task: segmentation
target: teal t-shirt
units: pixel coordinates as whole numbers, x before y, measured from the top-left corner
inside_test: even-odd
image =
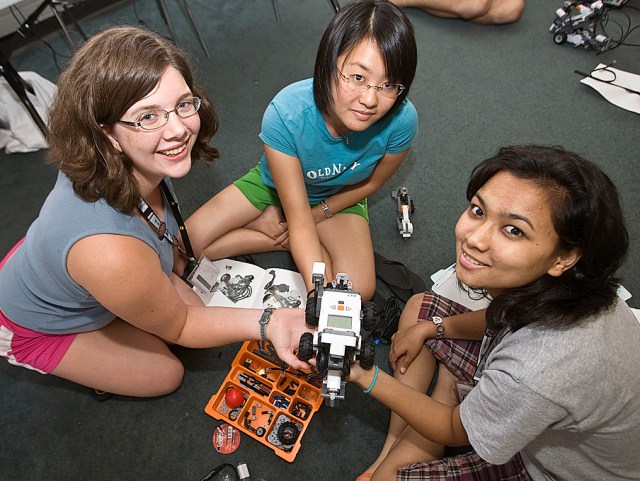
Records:
[[[264,113],[260,138],[265,144],[278,151],[297,158],[301,163],[309,200],[311,202],[318,202],[340,191],[346,186],[355,184],[365,179],[371,174],[379,160],[387,153],[396,154],[404,151],[410,147],[417,133],[418,117],[414,105],[406,98],[393,115],[380,120],[363,132],[350,132],[348,144],[343,137],[334,138],[328,131],[321,113],[317,107],[313,95],[313,79],[307,79],[288,85],[276,95]],[[260,161],[262,182],[271,188],[275,188],[265,154]]]

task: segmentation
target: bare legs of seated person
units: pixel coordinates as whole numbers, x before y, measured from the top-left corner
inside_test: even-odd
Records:
[[[442,459],[444,455],[445,447],[427,439],[418,433],[396,414],[392,412],[387,436],[378,458],[366,470],[358,479],[363,481],[366,477],[372,481],[386,481],[396,479],[397,470],[403,466],[418,462],[429,462]],[[421,352],[413,361],[405,373],[395,372],[395,378],[421,392],[427,392],[436,368],[437,361],[427,348],[423,348]],[[438,376],[436,384],[431,395],[433,399],[455,407],[457,403],[455,392],[456,377],[441,364],[438,369]],[[418,319],[422,301],[422,295],[414,295],[406,304],[399,321],[399,330],[406,328],[416,323]]]
[[[502,24],[513,23],[520,19],[524,11],[524,0],[389,0],[393,3],[400,7],[412,7],[419,8],[435,16],[445,18],[460,19],[482,24]]]

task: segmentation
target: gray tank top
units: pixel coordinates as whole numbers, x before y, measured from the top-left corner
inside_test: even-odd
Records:
[[[79,239],[96,234],[116,234],[134,237],[143,241],[158,253],[163,271],[169,276],[173,266],[173,247],[166,239],[160,240],[146,222],[136,215],[124,214],[110,206],[103,199],[92,203],[84,201],[74,193],[71,182],[65,174],[59,173],[55,186],[48,196],[37,218],[29,228],[24,242],[0,271],[0,308],[9,319],[17,324],[39,332],[59,334],[96,330],[110,323],[115,317],[84,289],[74,281],[67,272],[66,259],[70,249]],[[178,236],[177,223],[165,199],[164,218],[169,231]],[[173,190],[169,179],[165,179],[171,191]]]

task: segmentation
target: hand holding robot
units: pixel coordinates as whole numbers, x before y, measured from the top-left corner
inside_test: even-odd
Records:
[[[321,262],[314,262],[312,278],[315,284],[313,295],[307,299],[306,312],[307,327],[318,328],[314,333],[305,333],[301,335],[298,355],[299,359],[306,362],[316,355],[316,368],[323,375],[322,396],[328,400],[328,404],[332,407],[345,398],[346,377],[350,375],[351,364],[358,360],[361,368],[369,370],[374,365],[375,345],[371,332],[375,329],[377,322],[377,308],[373,302],[368,302],[362,305],[360,294],[352,290],[352,286],[347,274],[339,273],[333,281],[324,286],[324,276],[325,264]]]

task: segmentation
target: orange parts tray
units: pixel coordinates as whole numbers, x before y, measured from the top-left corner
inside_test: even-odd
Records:
[[[272,347],[269,342],[246,341],[237,354],[230,370],[219,389],[210,399],[205,408],[205,412],[216,419],[226,422],[273,450],[275,454],[289,462],[294,460],[300,448],[300,442],[314,414],[324,401],[321,395],[321,379],[313,379],[308,371],[284,371]],[[240,388],[245,399],[240,406],[230,408],[224,398],[230,388]]]

